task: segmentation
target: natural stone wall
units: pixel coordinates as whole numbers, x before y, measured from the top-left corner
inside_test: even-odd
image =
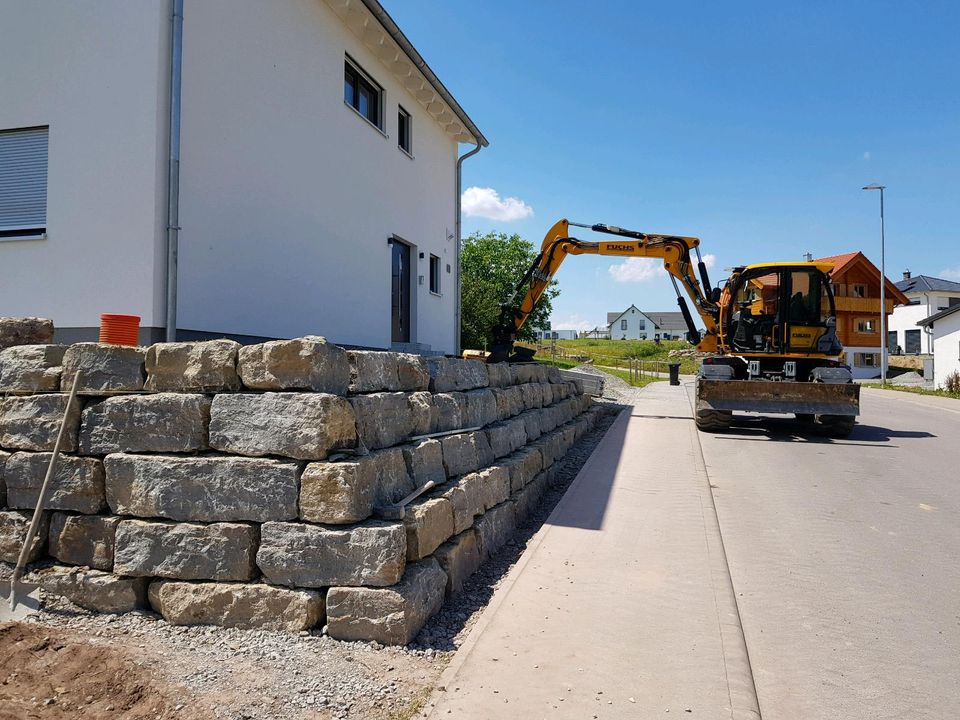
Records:
[[[69,411],[62,455],[30,559],[29,578],[84,607],[104,612],[122,612],[149,606],[172,623],[301,630],[325,624],[332,637],[405,644],[486,559],[504,545],[553,480],[556,464],[595,420],[588,396],[556,371],[537,364],[511,365],[383,352],[346,351],[317,336],[244,347],[227,340],[129,348],[95,344],[53,345],[41,322],[16,331],[36,341],[0,349],[0,562],[15,563],[44,477],[75,374],[79,373],[79,398]],[[425,485],[427,489],[405,506],[396,505]]]

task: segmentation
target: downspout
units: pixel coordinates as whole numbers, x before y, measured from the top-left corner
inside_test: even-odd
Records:
[[[456,285],[455,308],[455,351],[458,356],[462,354],[461,341],[461,264],[462,228],[461,211],[462,179],[462,165],[465,160],[479,152],[482,147],[481,141],[477,140],[476,147],[458,158],[456,169]]]
[[[180,155],[181,93],[183,6],[183,0],[173,0],[170,89],[169,106],[170,111],[169,126],[169,148],[167,230],[166,307],[166,342],[176,342],[177,316],[179,217],[179,177]]]

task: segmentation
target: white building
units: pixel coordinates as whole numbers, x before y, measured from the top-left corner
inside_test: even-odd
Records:
[[[548,330],[536,329],[534,331],[537,341],[566,340],[570,340],[577,339],[578,334],[576,330],[570,329]]]
[[[932,330],[933,346],[933,381],[936,388],[943,389],[948,376],[960,371],[960,304],[956,304],[922,320],[918,323],[922,328]]]
[[[156,341],[175,328],[180,339],[224,334],[242,340],[320,334],[345,345],[457,351],[459,143],[486,146],[485,138],[376,0],[185,0],[180,44],[175,11],[181,0],[101,0],[85,3],[7,2],[0,28],[0,259],[0,315],[38,315],[53,318],[61,341],[95,338],[100,312],[141,315],[142,342]],[[182,82],[179,116],[174,88],[173,76]],[[170,158],[179,138],[179,174]]]
[[[609,337],[614,340],[633,339],[653,339],[656,331],[654,323],[641,311],[634,304],[623,311],[608,313],[607,318],[609,330]]]
[[[919,322],[942,311],[960,304],[960,283],[924,275],[912,276],[907,270],[901,281],[895,284],[909,299],[909,304],[897,306],[887,320],[890,346],[894,352],[898,346],[904,354],[931,354],[929,328],[925,331],[918,327]]]

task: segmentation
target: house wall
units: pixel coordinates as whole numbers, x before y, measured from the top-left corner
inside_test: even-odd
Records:
[[[954,372],[960,372],[960,313],[954,313],[935,322],[934,329],[933,353],[934,357],[934,382],[936,387],[942,389],[945,384],[946,378]]]
[[[956,303],[960,300],[960,293],[941,293],[935,294],[923,292],[908,295],[911,301],[918,301],[918,304],[912,305],[898,306],[889,319],[890,331],[897,331],[897,342],[905,351],[906,347],[904,331],[918,329],[917,322],[950,307],[951,302]],[[923,330],[920,337],[921,346],[920,353],[928,355],[931,351],[929,334]]]
[[[412,340],[449,353],[455,350],[455,169],[458,146],[322,1],[304,0],[265,3],[252,0],[207,0],[188,4],[184,24],[179,327],[189,330],[273,337],[319,334],[344,344],[389,348],[391,341],[391,249],[386,241],[394,234],[413,246]],[[385,135],[343,102],[343,80],[345,51],[385,89]],[[397,147],[397,103],[413,115],[413,160]],[[441,258],[441,296],[429,292],[429,254]]]
[[[168,82],[169,2],[98,1],[81,3],[39,2],[4,3],[0,35],[0,130],[49,125],[47,239],[0,241],[0,316],[40,315],[54,320],[59,336],[68,336],[72,328],[97,326],[102,312],[138,314],[144,327],[163,324],[163,298],[166,137],[165,111]]]
[[[629,339],[642,339],[653,338],[655,333],[658,333],[652,321],[635,307],[631,307],[622,314],[609,326],[610,338],[614,340]],[[626,328],[622,327],[625,322]]]
[[[868,367],[855,367],[854,362],[854,353],[879,353],[882,346],[880,328],[881,318],[879,297],[880,289],[878,278],[860,264],[855,264],[849,268],[832,276],[835,298],[838,337],[847,352],[847,361],[852,367],[855,378],[878,377],[880,373],[879,362],[876,368]],[[888,291],[886,299],[888,325],[894,302],[893,295]],[[859,330],[861,321],[872,321],[875,332],[863,332]],[[861,286],[862,294],[857,291],[856,286]]]

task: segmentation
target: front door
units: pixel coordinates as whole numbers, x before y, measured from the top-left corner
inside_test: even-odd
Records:
[[[410,247],[395,239],[391,242],[392,252],[391,314],[392,322],[392,342],[399,343],[410,342]]]

